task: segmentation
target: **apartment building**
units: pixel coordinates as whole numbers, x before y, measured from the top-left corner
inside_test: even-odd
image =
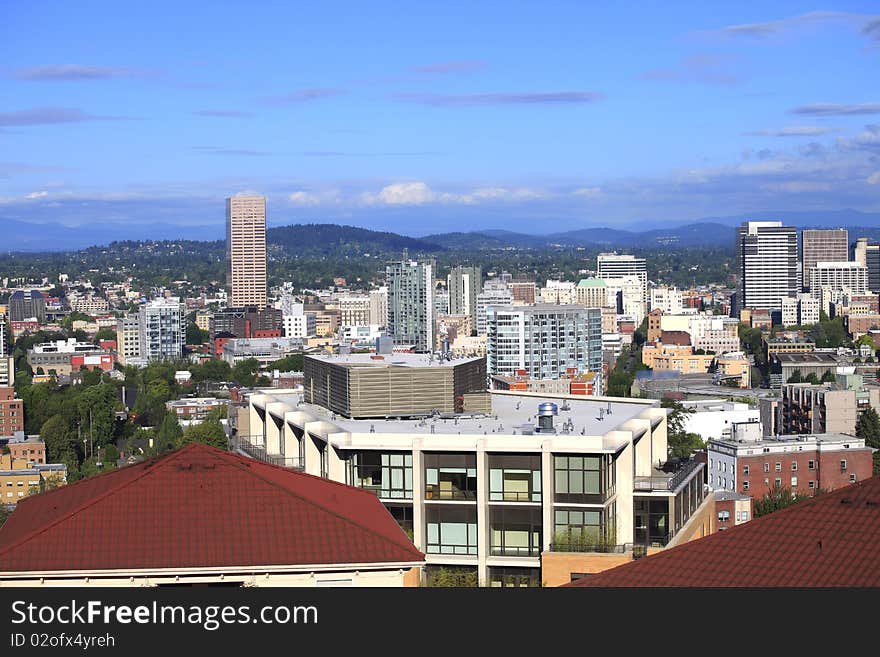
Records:
[[[367,326],[371,324],[371,300],[369,295],[347,295],[341,296],[337,299],[337,309],[339,313],[339,324],[342,326]]]
[[[434,263],[406,260],[389,263],[386,267],[386,279],[388,290],[388,317],[386,326],[388,333],[394,340],[395,344],[413,345],[417,352],[426,352],[432,350],[434,345],[435,325],[433,293],[434,293]]]
[[[519,370],[525,370],[531,379],[558,379],[572,368],[579,372],[602,373],[602,345],[601,310],[597,308],[585,308],[575,305],[556,305],[541,304],[533,306],[491,306],[487,312],[487,370],[490,375],[513,375]]]
[[[156,298],[140,306],[139,313],[139,329],[140,357],[151,361],[182,358],[185,339],[185,319],[186,307],[178,297]]]
[[[658,341],[650,344],[646,343],[642,349],[642,364],[656,371],[676,371],[685,374],[707,373],[715,358],[715,354],[695,354],[693,346],[689,345],[672,345]]]
[[[477,296],[477,335],[485,335],[489,328],[488,319],[488,315],[489,309],[498,306],[508,306],[512,304],[514,300],[513,292],[505,281],[489,280],[483,285],[483,289]]]
[[[817,289],[828,288],[833,292],[844,291],[861,296],[868,292],[868,271],[867,267],[858,262],[844,261],[819,261],[810,271],[811,285]]]
[[[759,422],[734,425],[731,438],[711,439],[707,444],[709,488],[729,490],[746,494],[758,499],[778,488],[790,488],[792,492],[811,495],[820,490],[829,491],[872,477],[872,448],[865,446],[865,441],[852,435],[836,433],[764,436]]]
[[[602,253],[597,256],[597,265],[598,277],[604,279],[617,279],[634,276],[638,279],[641,287],[641,293],[640,300],[643,306],[642,318],[646,312],[648,299],[646,259],[633,256],[614,253]]]
[[[503,585],[504,578],[512,574],[529,583],[540,585],[554,558],[600,551],[600,545],[620,547],[621,557],[632,559],[632,545],[663,547],[688,534],[706,507],[702,463],[666,464],[666,414],[657,401],[491,392],[490,412],[358,420],[344,418],[290,390],[254,390],[237,419],[237,445],[244,452],[374,492],[426,556],[427,568],[447,565],[476,571],[481,585]]]
[[[24,418],[23,401],[15,396],[15,388],[11,387],[0,387],[0,435],[8,436],[24,430]]]
[[[586,307],[606,307],[608,303],[608,293],[606,284],[603,279],[594,278],[580,279],[575,289],[576,303]]]
[[[650,294],[650,302],[649,306],[651,311],[658,310],[665,314],[674,315],[682,313],[684,307],[683,302],[683,294],[681,290],[664,286],[659,286],[651,289]]]
[[[180,419],[200,421],[205,420],[210,413],[227,405],[228,400],[209,397],[189,397],[166,402],[166,409],[169,413],[173,413]]]
[[[126,365],[130,359],[135,358],[136,359],[140,358],[141,351],[140,342],[140,327],[138,314],[128,314],[117,320],[117,357],[120,364]]]
[[[558,280],[547,280],[545,286],[541,288],[540,292],[541,302],[547,304],[558,304],[565,305],[577,303],[577,297],[576,286],[573,282]]]
[[[30,496],[39,493],[51,481],[51,485],[63,485],[66,481],[67,472],[65,464],[51,464],[39,463],[29,458],[16,457],[11,454],[0,454],[0,504],[15,505]]]
[[[23,430],[16,432],[7,439],[0,439],[0,447],[4,444],[8,448],[10,456],[15,460],[22,460],[28,463],[39,464],[46,464],[47,456],[46,446],[39,436],[29,435],[25,435]]]
[[[783,434],[822,433],[840,433],[855,434],[858,417],[870,407],[880,413],[880,388],[865,386],[861,375],[854,373],[854,368],[849,368],[849,373],[836,375],[836,382],[816,385],[806,383],[786,384],[781,387],[780,404],[772,431]]]
[[[448,308],[446,314],[455,315],[466,315],[470,317],[473,324],[476,324],[477,316],[477,296],[482,290],[482,269],[478,266],[455,266],[447,277],[447,288],[449,297]]]
[[[533,281],[527,281],[510,280],[506,284],[510,291],[512,299],[509,303],[517,302],[528,305],[536,303],[538,297],[537,288],[537,284]]]

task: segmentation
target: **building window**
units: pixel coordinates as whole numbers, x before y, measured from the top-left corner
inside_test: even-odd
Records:
[[[791,479],[791,485],[792,487],[796,487],[798,484],[798,480],[796,476],[792,476]]]
[[[411,500],[413,496],[413,469],[411,453],[384,453],[368,451],[352,453],[349,463],[350,484],[374,492],[378,497],[388,499],[404,499]]]
[[[477,487],[476,464],[476,454],[443,453],[425,454],[425,499],[454,500],[476,500]]]
[[[749,465],[744,465],[743,468],[743,475],[749,475],[750,473],[750,469]]]
[[[554,456],[555,501],[571,503],[603,503],[607,497],[608,483],[608,469],[613,474],[613,468],[606,467],[609,460],[605,459],[605,468],[603,468],[603,458],[599,456],[562,456]]]
[[[748,491],[749,489],[749,481],[743,481],[743,491]]]
[[[428,505],[425,510],[426,520],[427,552],[433,554],[477,555],[477,521],[476,508],[472,505]]]
[[[798,465],[796,461],[792,461],[791,466],[791,471],[793,472],[797,471],[798,467]]]
[[[741,513],[741,521],[744,522],[748,521],[749,512],[745,510],[744,509]]]
[[[667,498],[634,498],[634,506],[635,524],[634,541],[635,545],[665,546],[671,535],[669,524],[669,502]]]
[[[541,483],[542,475],[540,455],[497,454],[489,456],[489,475],[490,501],[541,502]]]
[[[843,460],[840,460],[840,465],[841,471],[845,471],[847,468],[847,462],[845,459],[841,459]]]
[[[781,472],[782,467],[781,466],[781,462],[776,462],[775,465],[775,472]]]
[[[723,510],[718,512],[718,521],[721,522],[728,522],[730,517],[730,512],[726,510]]]
[[[812,471],[813,470],[815,470],[815,462],[814,460],[810,460],[809,462],[808,460],[808,469]]]
[[[857,476],[855,473],[851,473],[850,476],[850,483],[855,483],[857,480]]]
[[[542,509],[535,507],[500,506],[496,505],[490,509],[490,551],[493,556],[540,556],[541,546]]]
[[[769,473],[769,463],[765,462],[763,465],[763,470],[765,473]]]
[[[601,543],[604,532],[603,512],[599,510],[577,509],[556,509],[554,513],[554,531],[552,539],[553,549],[557,551],[596,551],[597,546]]]
[[[489,586],[506,588],[509,587],[540,587],[540,568],[494,567],[489,567]],[[571,573],[573,578],[575,573]]]
[[[781,487],[781,478],[775,478],[774,481],[774,485],[777,487]]]

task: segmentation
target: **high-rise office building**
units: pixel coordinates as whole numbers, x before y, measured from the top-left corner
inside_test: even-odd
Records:
[[[139,337],[141,357],[150,361],[182,358],[185,339],[185,304],[177,297],[155,299],[140,306],[139,315]]]
[[[796,297],[801,288],[798,270],[798,248],[797,231],[795,227],[783,226],[782,222],[762,221],[744,222],[738,229],[736,251],[739,272],[738,309],[780,310],[783,298]]]
[[[487,330],[487,312],[490,307],[497,306],[508,305],[512,304],[515,298],[512,291],[506,283],[500,280],[492,280],[487,281],[481,292],[477,295],[476,328],[478,335],[485,335]]]
[[[35,318],[40,323],[46,322],[46,303],[44,294],[37,290],[16,290],[11,296],[8,304],[9,320],[15,322]]]
[[[627,276],[637,276],[642,286],[642,301],[646,308],[648,300],[647,275],[646,260],[630,255],[622,255],[615,253],[600,253],[597,258],[598,277],[604,279],[618,279]]]
[[[811,289],[811,270],[820,262],[838,262],[848,260],[849,254],[848,231],[844,229],[804,229],[802,233],[802,267],[803,287],[806,292]]]
[[[458,266],[453,268],[447,278],[447,287],[449,295],[449,306],[447,314],[456,315],[471,315],[472,325],[476,325],[477,305],[477,296],[482,290],[482,271],[480,266]]]
[[[868,271],[867,267],[858,262],[844,260],[839,262],[829,262],[819,261],[811,270],[810,275],[815,289],[830,288],[833,292],[846,290],[855,295],[863,295],[867,293],[868,287]]]
[[[573,368],[577,373],[592,372],[602,375],[602,314],[600,308],[585,308],[575,305],[538,304],[534,306],[494,306],[487,309],[487,371],[489,376],[504,375],[511,376],[524,369],[530,379],[559,379]]]
[[[227,198],[226,215],[227,239],[227,283],[229,290],[229,306],[234,307],[255,306],[260,309],[265,308],[267,301],[266,260],[266,198],[259,196],[236,196]]]
[[[396,344],[413,345],[416,352],[427,352],[432,350],[434,345],[434,263],[403,260],[390,263],[386,266],[386,279],[388,291],[388,307],[387,331]]]
[[[370,320],[369,324],[378,326],[381,328],[386,326],[388,315],[388,289],[386,285],[369,291],[370,303]]]
[[[880,243],[871,243],[866,240],[864,242],[864,260],[862,263],[867,267],[868,273],[868,289],[875,294],[880,294]]]

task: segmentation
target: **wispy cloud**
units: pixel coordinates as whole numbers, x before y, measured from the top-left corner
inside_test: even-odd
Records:
[[[818,126],[791,126],[778,129],[751,131],[743,134],[747,136],[793,137],[810,136],[817,136],[832,133],[838,131],[834,128]]]
[[[863,27],[861,31],[862,34],[874,40],[880,41],[880,16],[867,22]]]
[[[588,91],[560,91],[556,92],[485,93],[449,95],[422,93],[399,93],[395,97],[401,100],[410,101],[435,106],[455,107],[501,105],[560,105],[593,103],[603,98],[601,93]]]
[[[789,113],[796,114],[818,116],[839,116],[880,114],[880,103],[843,104],[833,103],[815,103],[793,108]]]
[[[286,94],[262,97],[260,101],[265,104],[275,106],[294,105],[339,96],[348,93],[346,90],[333,88],[313,88],[297,90]]]
[[[26,195],[25,198],[29,200],[44,198],[49,195],[48,191],[36,191],[38,192],[33,192]]]
[[[416,151],[408,152],[404,151],[396,152],[358,152],[336,151],[306,151],[301,154],[305,157],[323,158],[370,157],[411,157],[437,155],[437,152],[427,151]]]
[[[431,204],[454,204],[473,205],[483,203],[527,202],[545,199],[550,196],[549,192],[531,188],[481,187],[466,192],[446,192],[436,191],[423,181],[395,183],[385,186],[377,192],[365,192],[360,195],[361,204],[369,206],[383,205],[390,206],[415,206]]]
[[[258,157],[271,155],[271,153],[263,151],[247,149],[235,149],[210,146],[198,146],[193,149],[205,154],[229,156],[239,156]]]
[[[487,68],[487,62],[480,60],[459,60],[455,61],[451,61],[435,63],[416,67],[413,70],[418,73],[433,74],[468,73],[483,70]]]
[[[137,120],[133,117],[117,116],[103,116],[90,114],[78,108],[43,107],[7,112],[0,112],[0,126],[25,126],[104,121]]]
[[[209,109],[192,111],[193,115],[208,117],[225,118],[249,118],[254,116],[254,112],[239,110]]]
[[[729,71],[730,64],[738,58],[732,55],[712,54],[701,54],[683,59],[680,64],[672,68],[656,69],[646,72],[642,77],[646,79],[660,81],[693,82],[728,85],[741,82],[741,77]]]
[[[36,81],[67,81],[100,80],[149,76],[150,72],[138,69],[123,67],[95,66],[72,64],[61,64],[32,67],[19,69],[13,72],[11,77],[21,80]]]
[[[758,39],[808,26],[836,23],[862,23],[873,18],[870,16],[846,12],[828,11],[814,11],[777,20],[755,23],[739,24],[727,26],[720,29],[706,32],[704,34],[732,37],[741,37]]]

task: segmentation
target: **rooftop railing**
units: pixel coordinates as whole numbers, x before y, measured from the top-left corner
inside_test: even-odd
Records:
[[[233,440],[235,449],[242,452],[255,459],[278,466],[293,469],[302,470],[304,466],[300,457],[289,457],[282,454],[267,452],[263,443],[263,436],[259,435],[237,435]]]

